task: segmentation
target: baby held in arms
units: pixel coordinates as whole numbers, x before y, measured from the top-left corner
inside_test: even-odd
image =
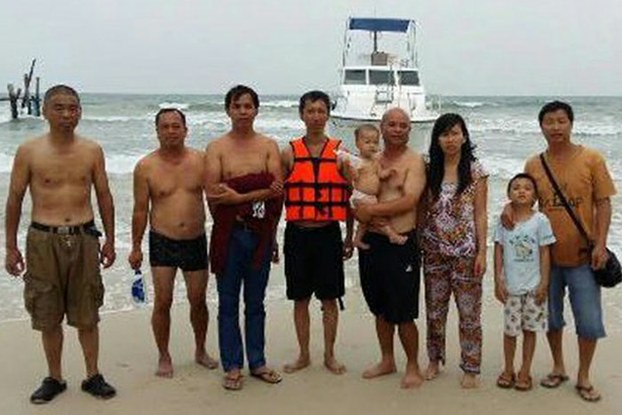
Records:
[[[387,170],[383,169],[378,159],[378,153],[380,149],[380,132],[377,127],[371,124],[364,124],[355,129],[355,144],[359,152],[358,157],[344,150],[336,150],[337,155],[348,167],[352,179],[353,191],[350,200],[351,208],[355,208],[360,204],[372,204],[378,202],[377,196],[380,190],[380,182],[389,178],[396,173],[394,169]],[[376,229],[389,238],[391,243],[403,245],[407,241],[407,237],[398,233],[388,223]],[[358,249],[370,249],[362,240],[367,229],[367,224],[359,223],[353,242]]]

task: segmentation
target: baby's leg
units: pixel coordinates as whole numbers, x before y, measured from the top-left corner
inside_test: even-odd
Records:
[[[404,235],[402,235],[398,233],[393,229],[391,225],[387,224],[382,227],[382,230],[384,234],[388,237],[391,243],[400,245],[404,245],[408,239],[408,237]]]
[[[353,241],[353,245],[358,248],[361,249],[365,250],[369,249],[369,245],[363,242],[362,240],[366,232],[367,227],[364,223],[359,223],[357,227]]]
[[[377,203],[377,199],[375,196],[364,193],[359,191],[355,189],[350,199],[350,202],[353,208],[356,208],[358,205],[363,204]],[[367,229],[367,225],[359,222],[353,241],[353,245],[358,248],[364,250],[369,249],[369,245],[364,243],[362,240],[365,234]]]

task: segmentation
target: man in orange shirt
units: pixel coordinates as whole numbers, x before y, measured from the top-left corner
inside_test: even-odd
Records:
[[[612,212],[610,198],[616,191],[602,155],[594,150],[572,142],[571,138],[574,116],[571,106],[563,102],[556,101],[545,104],[539,114],[540,127],[547,142],[544,158],[561,190],[593,241],[593,248],[590,252],[588,242],[582,236],[569,215],[546,174],[539,155],[532,156],[525,165],[525,171],[534,177],[537,183],[540,209],[549,218],[557,241],[552,247],[552,265],[549,292],[549,330],[547,336],[553,359],[553,370],[540,382],[543,387],[555,388],[568,379],[563,359],[562,346],[563,328],[565,324],[563,317],[564,296],[567,288],[574,317],[579,347],[579,366],[575,388],[582,399],[595,402],[601,398],[600,394],[592,385],[589,378],[589,372],[598,339],[605,336],[602,314],[600,286],[596,284],[592,270],[602,268],[607,261],[606,242]]]

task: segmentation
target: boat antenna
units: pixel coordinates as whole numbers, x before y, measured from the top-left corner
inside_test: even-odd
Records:
[[[373,53],[377,53],[378,49],[377,44],[377,31],[373,31]]]

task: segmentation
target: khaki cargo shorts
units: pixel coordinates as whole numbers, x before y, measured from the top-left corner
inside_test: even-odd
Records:
[[[43,331],[53,328],[61,324],[65,313],[69,325],[79,328],[91,328],[99,322],[98,308],[103,304],[104,290],[100,270],[98,237],[87,233],[82,229],[74,234],[62,234],[35,229],[31,226],[28,231],[26,246],[26,267],[24,295],[25,306],[31,317],[33,329]]]

